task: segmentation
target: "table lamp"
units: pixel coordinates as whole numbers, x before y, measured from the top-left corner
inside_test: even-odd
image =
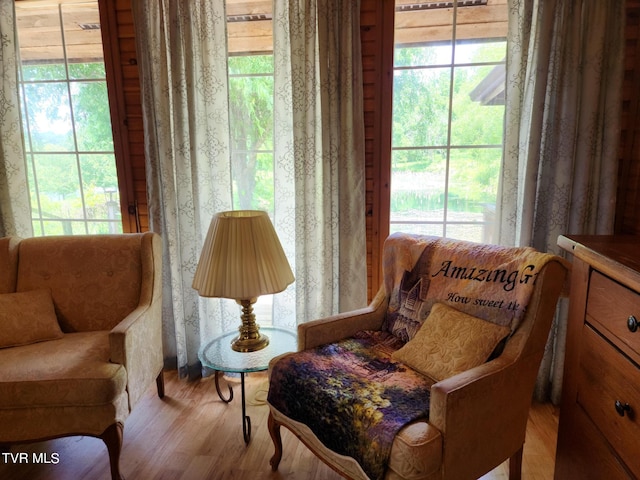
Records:
[[[238,337],[233,340],[231,346],[234,351],[249,352],[260,350],[269,344],[268,336],[260,333],[253,311],[253,306],[258,296],[281,292],[294,281],[294,276],[274,228],[266,212],[250,210],[237,210],[218,213],[212,219],[196,270],[192,286],[202,296],[234,299],[242,307],[241,324]]]

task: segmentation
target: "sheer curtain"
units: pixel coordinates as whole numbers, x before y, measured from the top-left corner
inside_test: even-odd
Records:
[[[280,234],[289,258],[295,263],[296,281],[294,285],[296,310],[289,312],[288,325],[360,307],[366,305],[366,265],[364,187],[364,152],[361,62],[359,28],[360,2],[343,0],[293,1],[274,1],[275,123],[274,156],[277,162],[276,181],[276,228]]]
[[[587,0],[509,0],[509,24],[507,64],[505,146],[502,181],[496,215],[500,220],[498,236],[500,243],[514,245],[530,245],[540,250],[562,254],[557,245],[557,237],[562,234],[604,234],[613,233],[623,68],[624,24],[624,0],[606,0],[595,2]],[[555,404],[560,400],[563,367],[567,300],[560,303],[539,376],[536,395],[541,400],[550,398]]]
[[[25,165],[18,93],[18,78],[19,60],[17,48],[17,35],[15,21],[14,0],[0,0],[0,236],[15,235],[22,237],[29,237],[33,235],[26,165]]]
[[[359,28],[359,2],[333,0],[326,2],[274,2],[274,206],[272,219],[297,279],[288,290],[274,296],[271,317],[275,324],[295,329],[296,323],[366,305],[366,257],[364,205],[364,155]],[[164,311],[165,357],[175,359],[182,373],[197,376],[200,370],[197,354],[201,344],[222,332],[237,328],[241,311],[232,300],[201,299],[190,286],[210,219],[215,212],[234,208],[230,152],[225,3],[206,0],[144,0],[133,3],[143,96],[151,228],[162,235],[164,243]]]

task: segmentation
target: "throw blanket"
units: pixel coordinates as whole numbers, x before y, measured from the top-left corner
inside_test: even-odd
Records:
[[[308,426],[324,445],[336,452],[356,459],[370,479],[383,478],[395,434],[406,424],[419,418],[428,418],[431,380],[407,368],[391,359],[390,355],[404,344],[398,339],[385,331],[361,332],[350,339],[285,356],[272,366],[270,388],[267,401],[283,414]]]
[[[408,238],[405,234],[395,234],[386,241],[384,255],[385,287],[390,296],[385,328],[405,341],[412,339],[436,302],[444,303],[458,310],[497,324],[509,326],[512,332],[517,328],[526,310],[539,273],[548,261],[565,261],[554,255],[540,252],[528,247],[516,248],[482,244],[424,236]]]

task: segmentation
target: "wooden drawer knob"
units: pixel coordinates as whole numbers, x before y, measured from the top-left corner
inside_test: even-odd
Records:
[[[639,322],[638,321],[634,315],[630,315],[628,318],[627,323],[628,330],[632,332],[632,333],[637,331],[640,326]]]
[[[615,404],[615,408],[618,414],[622,417],[623,417],[631,411],[631,407],[628,403],[624,403],[624,404],[618,400],[616,400]]]

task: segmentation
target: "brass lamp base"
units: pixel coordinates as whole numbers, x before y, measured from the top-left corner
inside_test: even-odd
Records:
[[[242,317],[241,315],[242,324],[239,328],[239,336],[232,341],[231,346],[234,351],[243,352],[251,352],[260,350],[264,348],[269,344],[269,340],[268,336],[264,335],[259,332],[259,327],[256,323],[252,305],[257,299],[253,298],[248,300],[236,300],[237,303],[242,306]]]

